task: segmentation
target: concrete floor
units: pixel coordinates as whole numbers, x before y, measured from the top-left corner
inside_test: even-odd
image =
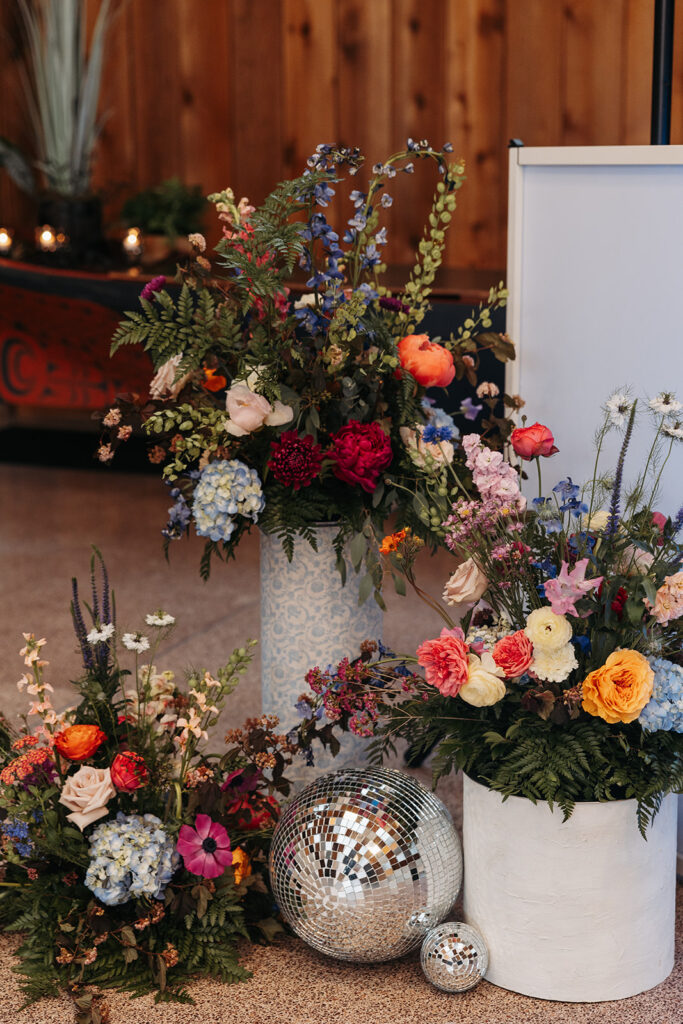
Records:
[[[24,669],[19,653],[25,631],[46,637],[47,677],[54,687],[56,708],[73,702],[69,682],[82,671],[69,617],[70,581],[75,574],[87,595],[90,546],[96,543],[106,559],[115,592],[119,627],[141,628],[145,614],[161,608],[177,616],[177,627],[157,666],[181,674],[189,666],[216,669],[233,649],[259,633],[258,540],[254,534],[241,545],[236,562],[216,565],[208,584],[201,581],[198,571],[202,543],[195,538],[173,544],[169,564],[163,560],[161,531],[169,502],[166,488],[153,476],[120,474],[101,469],[75,470],[0,464],[0,708],[15,715],[27,706],[15,686]],[[678,908],[678,958],[672,976],[654,991],[619,1003],[573,1005],[550,1003],[514,995],[485,983],[464,997],[446,996],[427,986],[414,956],[398,963],[365,968],[326,961],[290,938],[267,950],[256,948],[246,954],[255,978],[245,985],[228,988],[212,983],[198,983],[193,990],[197,1007],[154,1006],[149,998],[128,1003],[123,995],[112,997],[112,1020],[140,1024],[238,1021],[242,1024],[445,1024],[449,1022],[500,1024],[543,1021],[600,1024],[680,1024],[683,1019],[683,907]],[[385,622],[385,642],[410,653],[424,637],[437,634],[442,625],[419,600],[388,595],[389,610]],[[50,1000],[19,1014],[21,1000],[10,968],[13,939],[0,937],[0,1022],[45,1024],[70,1020],[66,1004]],[[233,698],[220,726],[237,725],[260,710],[258,654]],[[425,558],[421,573],[424,587],[438,596],[450,567],[447,555]],[[458,818],[459,786],[450,779],[438,791]]]

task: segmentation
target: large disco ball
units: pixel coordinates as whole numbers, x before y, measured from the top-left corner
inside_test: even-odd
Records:
[[[304,789],[285,810],[274,832],[270,856],[271,884],[280,910],[297,935],[314,948],[336,959],[362,962],[385,961],[399,957],[420,944],[427,932],[445,918],[457,898],[462,878],[462,858],[460,842],[447,809],[440,800],[411,777],[394,770],[367,767],[363,769],[346,769],[326,774]]]

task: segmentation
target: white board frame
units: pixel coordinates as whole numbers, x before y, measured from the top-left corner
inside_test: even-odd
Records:
[[[523,275],[526,220],[525,216],[526,172],[528,168],[617,167],[631,166],[637,168],[664,166],[680,167],[683,175],[683,145],[672,146],[512,147],[509,154],[508,237],[507,284],[509,294],[505,328],[517,346],[517,360],[507,364],[506,389],[510,394],[521,394],[527,401],[531,396],[524,394],[525,326],[530,321],[524,309],[524,286]],[[672,315],[671,357],[674,371],[670,379],[661,383],[661,388],[678,386],[678,400],[683,399],[683,314],[678,309]],[[615,387],[622,383],[618,354],[615,350]],[[535,418],[532,405],[528,401],[524,412],[528,414],[532,422]],[[680,466],[683,458],[680,451],[675,453],[675,462]],[[596,408],[594,412],[595,422],[593,426],[597,427],[600,411]],[[600,272],[609,275],[609,267],[600,266]],[[639,250],[634,245],[634,264]],[[571,294],[571,281],[566,291]]]

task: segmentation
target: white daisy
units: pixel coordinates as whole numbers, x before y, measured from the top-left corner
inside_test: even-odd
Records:
[[[107,642],[114,635],[115,629],[114,625],[111,623],[106,623],[108,624],[101,625],[99,629],[93,628],[87,635],[86,639],[92,646],[101,642]]]
[[[657,397],[650,400],[648,404],[653,411],[662,415],[669,415],[679,412],[683,407],[681,403],[675,399],[675,396],[670,392],[661,392]]]
[[[176,620],[175,617],[169,614],[160,611],[154,614],[150,614],[146,615],[146,623],[151,626],[162,627],[174,624]]]
[[[127,649],[137,653],[141,653],[149,649],[150,645],[148,638],[139,633],[127,633],[123,635],[122,642]]]
[[[626,418],[630,412],[631,406],[631,400],[627,394],[616,392],[606,403],[605,408],[608,413],[610,421],[615,427],[622,427],[626,421]]]

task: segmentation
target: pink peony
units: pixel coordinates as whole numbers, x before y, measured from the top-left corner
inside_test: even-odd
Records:
[[[417,648],[418,663],[424,668],[427,683],[436,687],[443,695],[455,697],[468,679],[469,672],[468,647],[463,638],[462,630],[448,630],[444,628],[439,638],[426,641]]]
[[[181,826],[176,849],[182,856],[186,868],[191,873],[206,878],[219,877],[232,862],[232,855],[229,838],[225,828],[205,814],[197,814],[194,828],[187,825]]]

